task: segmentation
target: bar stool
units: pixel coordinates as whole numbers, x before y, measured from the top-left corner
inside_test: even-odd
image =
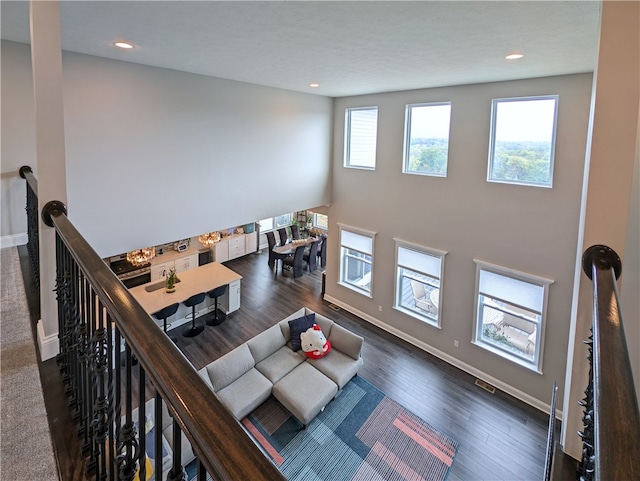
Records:
[[[201,292],[203,293],[196,294],[183,301],[184,305],[192,308],[192,326],[183,332],[183,337],[194,337],[198,335],[203,332],[205,326],[196,326],[195,321],[195,313],[196,311],[195,306],[203,302],[207,293]]]
[[[167,319],[176,313],[179,307],[179,303],[176,303],[169,305],[154,313],[152,315],[155,319],[163,321],[163,329],[166,335],[167,333]],[[177,342],[177,338],[169,336],[174,343]]]
[[[214,317],[206,321],[207,325],[213,326],[217,326],[223,323],[226,319],[226,315],[223,311],[218,309],[218,298],[222,296],[226,293],[228,285],[225,284],[214,289],[208,292],[208,297],[215,299],[214,308]]]

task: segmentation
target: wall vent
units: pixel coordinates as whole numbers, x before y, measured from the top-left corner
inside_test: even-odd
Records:
[[[331,309],[335,311],[339,311],[341,308],[338,306],[334,304],[331,303],[327,306]]]
[[[495,387],[491,385],[480,379],[476,379],[475,384],[476,386],[480,387],[490,393],[493,394],[495,393]]]

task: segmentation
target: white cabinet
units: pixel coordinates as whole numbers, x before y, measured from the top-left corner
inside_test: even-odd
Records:
[[[231,282],[228,286],[227,293],[219,299],[219,305],[226,314],[229,314],[236,311],[240,308],[241,290],[241,280],[236,280]]]
[[[215,245],[213,251],[214,257],[213,261],[220,263],[225,262],[229,260],[229,244],[227,239],[222,239]]]
[[[159,280],[165,277],[171,268],[175,267],[174,261],[167,261],[169,262],[164,262],[160,264],[151,264],[151,282]]]
[[[255,232],[247,234],[245,236],[245,253],[247,254],[254,253],[257,249],[257,244],[258,240],[257,236],[257,232],[253,231]]]
[[[245,247],[245,242],[244,235],[235,235],[229,238],[229,260],[237,258],[243,256],[245,253],[246,248]]]
[[[198,266],[198,254],[192,254],[192,255],[181,257],[175,260],[175,268],[177,273],[183,272],[194,268]]]

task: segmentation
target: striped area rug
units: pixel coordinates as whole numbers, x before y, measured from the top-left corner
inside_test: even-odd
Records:
[[[361,377],[355,377],[339,394],[305,429],[272,397],[242,421],[243,425],[270,456],[289,481],[389,481],[420,480],[437,481],[446,479],[458,447],[457,443],[386,396],[379,390]]]

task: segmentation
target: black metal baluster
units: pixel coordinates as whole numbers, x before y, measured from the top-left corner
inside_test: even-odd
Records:
[[[136,473],[137,461],[139,454],[139,446],[136,434],[136,428],[132,420],[132,355],[130,347],[125,342],[125,422],[120,431],[118,438],[118,452],[119,478],[123,481],[132,481]]]
[[[159,393],[156,390],[154,409],[154,431],[155,453],[155,466],[154,470],[155,474],[155,479],[158,480],[162,479],[162,466],[163,462],[162,449],[163,451],[162,438],[163,435],[162,430],[163,423],[162,414],[162,406],[163,400]]]
[[[117,479],[119,470],[118,453],[118,442],[121,431],[121,420],[122,414],[121,409],[122,405],[121,400],[121,385],[122,379],[121,372],[121,335],[118,329],[112,323],[109,319],[109,325],[113,330],[113,345],[110,351],[113,353],[113,359],[111,372],[115,374],[112,386],[114,392],[113,397],[115,403],[112,410],[114,418],[112,423],[110,423],[113,435],[110,446],[115,450],[111,458],[112,458],[110,473],[110,478],[112,481]]]
[[[140,446],[139,455],[139,480],[146,480],[146,414],[145,391],[145,372],[142,366],[138,363],[139,372],[138,421],[139,445]]]
[[[167,481],[186,481],[186,473],[182,465],[181,454],[182,449],[181,446],[181,430],[179,425],[175,419],[173,419],[173,466],[167,476]]]
[[[204,465],[198,457],[197,464],[197,481],[206,481],[206,473],[207,475],[206,469]]]
[[[98,462],[96,469],[97,479],[104,481],[107,477],[107,442],[109,434],[111,404],[108,395],[110,388],[107,378],[111,378],[109,332],[105,325],[104,306],[98,301],[98,317],[97,328],[93,336],[93,343],[92,370],[95,375],[94,380],[97,393],[94,408],[92,427]]]

